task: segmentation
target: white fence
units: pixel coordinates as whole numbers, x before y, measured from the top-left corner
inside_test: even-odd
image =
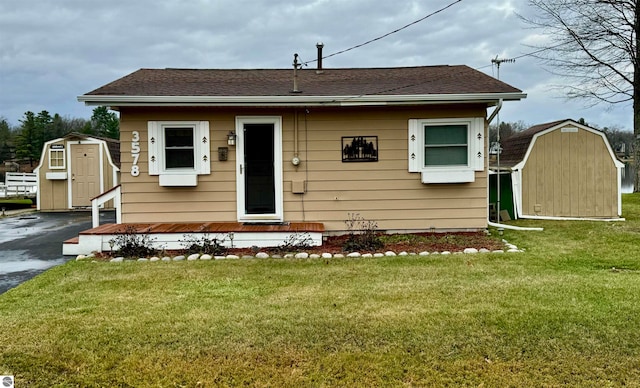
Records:
[[[0,184],[0,197],[4,198],[11,197],[35,197],[37,192],[37,178],[35,173],[15,173],[7,172],[5,175],[5,182]]]

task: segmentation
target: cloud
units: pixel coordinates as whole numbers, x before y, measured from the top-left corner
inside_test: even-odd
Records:
[[[16,125],[26,110],[39,111],[45,109],[53,113],[88,118],[92,111],[76,101],[76,97],[142,67],[225,68],[290,68],[294,53],[298,53],[303,61],[316,60],[316,42],[323,41],[325,55],[349,48],[388,33],[452,3],[448,0],[384,2],[371,0],[189,0],[115,0],[108,2],[77,0],[1,0],[0,6],[0,65],[0,114]],[[390,36],[324,61],[326,67],[369,67],[465,64],[497,77],[490,60],[497,55],[502,58],[517,57],[531,50],[528,46],[544,42],[545,37],[524,26],[514,12],[526,15],[531,12],[524,0],[461,1],[446,10]],[[553,78],[534,58],[524,57],[511,64],[503,64],[500,75],[503,80],[529,93],[528,100],[508,105],[519,106],[511,119],[535,123],[544,117],[567,116],[546,88]],[[599,107],[589,111],[596,118],[610,120],[614,124],[628,125],[629,108],[600,113],[605,109]],[[579,104],[569,104],[572,110]]]

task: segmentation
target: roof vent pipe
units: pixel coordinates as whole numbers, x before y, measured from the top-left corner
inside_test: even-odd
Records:
[[[299,57],[297,53],[295,53],[294,56],[293,69],[294,67],[293,80],[293,88],[292,93],[301,93],[301,92],[298,88],[298,76],[297,72],[299,67],[301,67],[301,63],[298,60]]]
[[[321,41],[316,44],[317,50],[317,69],[316,73],[319,74],[323,72],[323,66],[322,62],[323,56],[323,49],[324,45]]]

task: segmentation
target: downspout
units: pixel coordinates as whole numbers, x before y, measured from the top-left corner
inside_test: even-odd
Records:
[[[488,225],[500,229],[506,229],[524,231],[543,231],[543,228],[533,227],[521,227],[510,225],[503,224],[496,222],[492,222],[489,217],[489,215],[487,212],[487,221]],[[502,108],[503,102],[503,98],[499,99],[496,107],[487,120],[487,125],[489,125],[498,114]],[[499,165],[500,149],[498,149],[498,169],[497,184],[498,184],[497,191],[498,199],[500,195],[499,191],[500,189],[500,170]],[[487,198],[489,198],[489,174],[487,174]],[[489,140],[487,140],[487,149],[489,149]],[[499,206],[497,207],[498,214],[498,221],[499,219]],[[498,128],[498,142],[499,140],[499,126]],[[499,204],[499,198],[497,203]]]
[[[487,124],[490,125],[490,124],[497,115],[501,109],[503,104],[503,100],[504,99],[500,98],[496,107],[492,113],[487,120]]]
[[[497,143],[498,147],[497,154],[497,169],[498,174],[496,180],[497,184],[496,199],[497,199],[496,206],[496,222],[500,223],[501,203],[501,189],[500,162],[501,146],[499,112],[501,110],[503,101],[504,100],[500,99],[496,108],[490,117],[490,121],[492,121],[494,117],[498,117],[497,138]]]

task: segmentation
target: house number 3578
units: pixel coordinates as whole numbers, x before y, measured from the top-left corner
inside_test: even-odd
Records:
[[[132,136],[131,149],[131,153],[133,160],[131,171],[131,175],[135,177],[139,176],[140,172],[137,164],[139,159],[140,153],[140,143],[139,145],[140,137],[138,131],[133,131]]]

